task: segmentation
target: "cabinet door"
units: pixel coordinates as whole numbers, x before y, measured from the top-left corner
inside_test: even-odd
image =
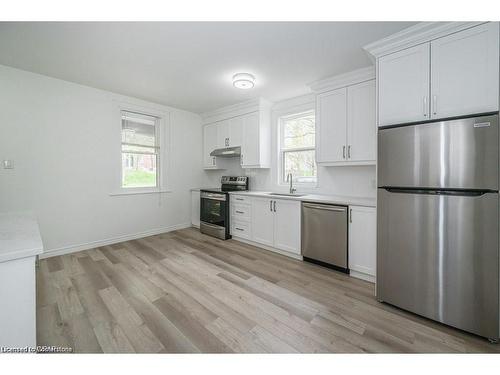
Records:
[[[229,141],[229,120],[224,120],[216,123],[217,125],[217,148],[224,148],[228,147]]]
[[[241,153],[241,162],[242,166],[256,166],[260,164],[260,154],[259,121],[259,114],[256,112],[243,116],[243,141]]]
[[[374,207],[349,206],[349,253],[348,257],[349,261],[349,269],[355,271],[374,277],[376,273],[376,211]]]
[[[429,118],[430,62],[430,43],[425,43],[379,58],[378,61],[378,86],[379,126],[419,121],[430,119]]]
[[[200,227],[200,191],[192,191],[191,194],[191,224],[196,227]]]
[[[347,155],[349,160],[354,161],[375,161],[376,157],[376,117],[375,112],[376,103],[375,92],[375,79],[348,87],[347,120],[347,140],[348,148]]]
[[[269,246],[273,246],[274,240],[274,214],[272,205],[273,201],[266,198],[252,198],[252,240],[259,243]]]
[[[287,200],[274,200],[275,204],[274,221],[274,247],[286,251],[301,255],[301,239],[300,235],[301,227],[301,203],[297,201]],[[273,204],[273,212],[274,210],[274,202]]]
[[[216,168],[216,161],[215,157],[210,156],[210,154],[213,150],[217,148],[217,124],[215,123],[213,124],[209,124],[204,126],[203,131],[203,138],[204,144],[203,148],[204,156],[204,168]]]
[[[326,162],[338,162],[346,160],[347,116],[347,89],[343,88],[326,93],[318,95],[317,100],[316,144],[318,149],[317,155],[317,163]]]
[[[441,118],[497,111],[499,102],[498,94],[499,86],[499,30],[497,22],[492,22],[459,32],[436,40],[431,42],[431,97],[432,101],[431,118]]]
[[[242,146],[243,134],[243,116],[239,116],[229,120],[229,146],[231,147]]]

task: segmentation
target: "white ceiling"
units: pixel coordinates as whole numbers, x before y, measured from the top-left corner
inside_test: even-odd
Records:
[[[414,24],[414,22],[231,22],[204,22],[70,23],[13,23],[1,22],[0,27],[0,64],[6,65],[114,92],[176,107],[199,113],[261,96],[274,102],[309,92],[307,84],[313,81],[370,65],[370,61],[361,47]],[[231,75],[240,71],[253,73],[257,79],[255,89],[245,91],[232,88]]]

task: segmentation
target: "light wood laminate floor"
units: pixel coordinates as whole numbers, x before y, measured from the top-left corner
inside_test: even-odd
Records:
[[[385,352],[500,352],[500,346],[489,344],[486,340],[414,315],[376,301],[372,284],[314,265],[298,261],[232,240],[222,241],[203,235],[192,228],[42,260],[37,273],[37,345],[73,347],[76,352],[164,352],[168,353],[201,352],[205,353],[234,352],[242,353]]]

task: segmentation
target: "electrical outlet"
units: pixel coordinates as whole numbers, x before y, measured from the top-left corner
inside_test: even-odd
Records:
[[[3,160],[2,164],[4,169],[14,169],[14,164],[13,160]]]

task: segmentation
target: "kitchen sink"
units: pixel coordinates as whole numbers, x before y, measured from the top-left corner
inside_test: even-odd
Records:
[[[282,196],[297,197],[301,197],[307,194],[286,193],[269,193],[269,195],[278,196]]]

